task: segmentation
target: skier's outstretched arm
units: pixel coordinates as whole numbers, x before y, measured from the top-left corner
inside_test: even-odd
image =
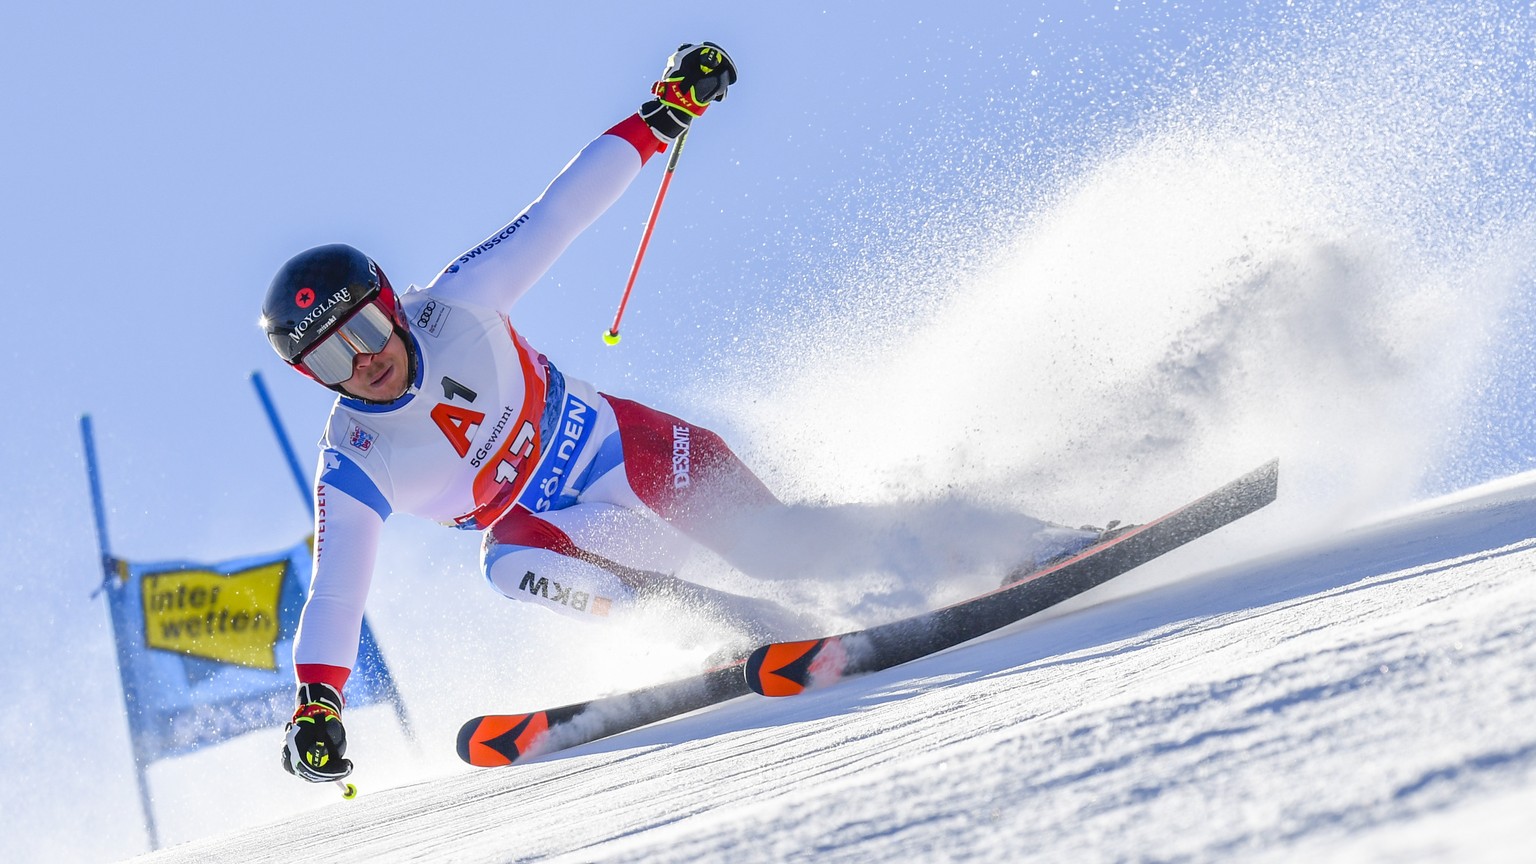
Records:
[[[599,136],[577,154],[533,203],[496,231],[449,263],[427,287],[434,295],[450,303],[458,300],[506,312],[554,263],[572,242],[624,193],[646,161],[687,130],[693,118],[702,114],[709,102],[722,100],[736,77],[734,62],[719,47],[707,42],[699,46],[685,45],[670,57],[662,77],[652,87],[653,96],[640,109]]]

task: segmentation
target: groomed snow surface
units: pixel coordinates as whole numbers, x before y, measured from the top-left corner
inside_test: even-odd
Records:
[[[1048,616],[928,659],[787,700],[750,698],[511,768],[466,771],[415,785],[377,790],[269,825],[185,844],[138,861],[606,861],[1536,861],[1536,637],[1536,476],[1524,475],[1311,545],[1245,561],[1261,544],[1264,512],[1229,530],[1240,542],[1213,537],[1093,592]]]

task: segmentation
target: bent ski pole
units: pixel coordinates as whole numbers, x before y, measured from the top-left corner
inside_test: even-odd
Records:
[[[612,325],[602,336],[604,343],[611,346],[618,344],[620,340],[619,327],[660,210],[684,145],[688,132],[686,128],[676,141],[667,163],[662,181],[648,218],[633,264]]]

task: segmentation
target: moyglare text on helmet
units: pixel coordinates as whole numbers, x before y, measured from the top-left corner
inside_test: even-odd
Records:
[[[342,302],[350,302],[351,298],[350,286],[341,289],[334,293],[327,301],[313,309],[300,320],[289,335],[290,340],[298,342],[312,325]]]

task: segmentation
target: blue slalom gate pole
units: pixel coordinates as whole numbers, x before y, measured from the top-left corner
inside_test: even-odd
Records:
[[[306,479],[291,443],[276,411],[275,406],[266,388],[259,371],[253,371],[250,377],[280,447],[307,509],[313,513],[313,502],[310,483]]]
[[[129,661],[124,652],[125,634],[118,632],[116,615],[109,615],[112,625],[125,706],[129,716],[130,735],[138,790],[145,827],[152,851],[160,849],[160,841],[150,798],[146,773],[147,766],[140,753],[139,740],[132,717],[139,700],[135,685],[126,673]],[[104,504],[96,455],[91,417],[86,414],[81,416],[80,425],[101,563],[103,568],[103,581],[96,593],[111,589],[111,582],[118,577],[118,564],[116,559],[110,554]],[[109,598],[109,613],[113,601]]]
[[[105,578],[110,579],[113,575],[114,568],[110,557],[103,496],[101,490],[98,467],[95,450],[92,423],[90,416],[86,414],[81,416],[80,423],[89,484],[91,492],[94,520],[100,556],[103,565]]]

